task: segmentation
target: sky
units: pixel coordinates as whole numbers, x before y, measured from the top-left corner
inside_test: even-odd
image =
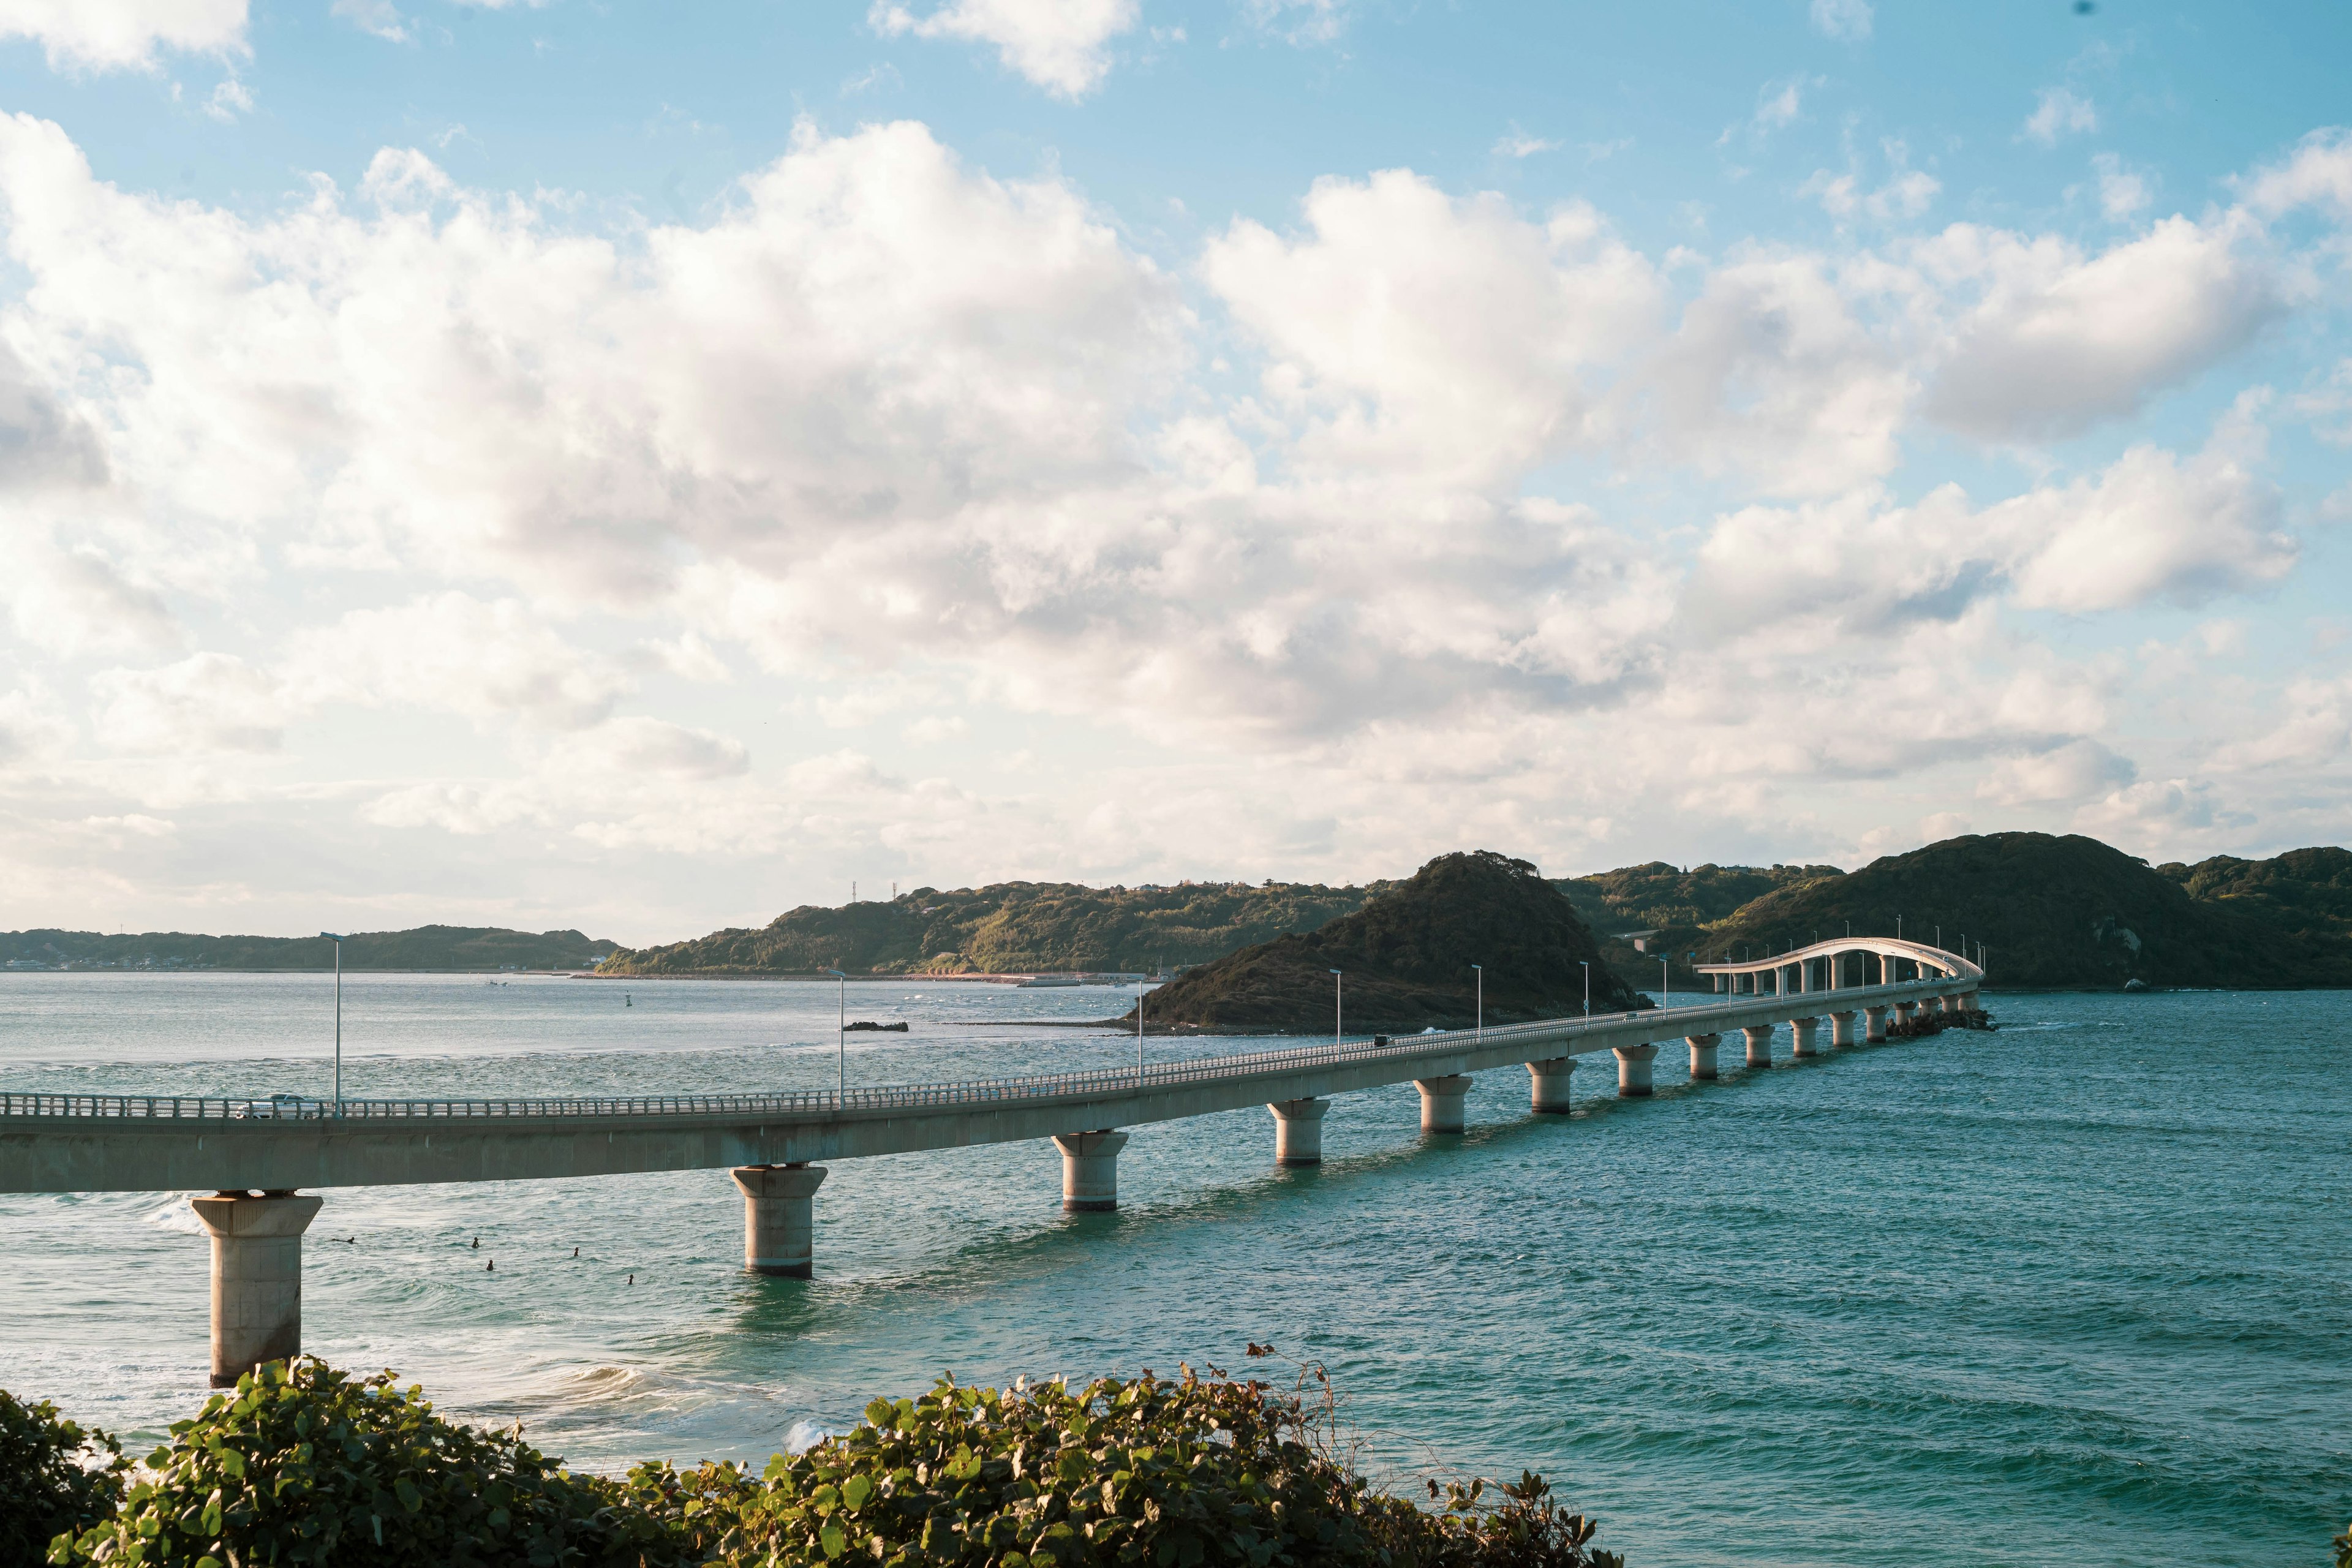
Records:
[[[992,881],[1361,880],[1483,847],[1569,875],[1642,861],[1855,864],[1964,831],[2086,832],[2153,861],[2352,841],[2352,11],[2337,4],[1424,4],[1403,0],[0,0],[0,925],[289,933],[453,921],[670,941],[808,904]]]

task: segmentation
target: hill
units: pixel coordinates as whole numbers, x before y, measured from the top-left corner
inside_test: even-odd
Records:
[[[2191,866],[2170,862],[2157,868],[2158,873],[2180,883],[2193,899],[2211,901],[2265,920],[2281,930],[2306,939],[2352,939],[2352,852],[2339,847],[2315,847],[2286,851],[2268,860],[2252,861],[2226,856],[2215,857]]]
[[[1958,948],[1962,938],[1988,948],[1988,984],[2002,987],[2105,988],[2137,981],[2152,987],[2293,987],[2352,985],[2352,945],[2341,925],[2352,857],[2336,849],[2295,851],[2268,862],[2211,861],[2170,875],[2085,836],[2007,833],[1958,837],[1876,861],[1846,876],[1801,881],[1759,898],[1693,935],[1702,953],[1770,952],[1847,929],[1878,934],[1902,934]]]
[[[1157,972],[1161,965],[1196,964],[1286,932],[1309,931],[1363,907],[1372,889],[1296,884],[1192,884],[1166,887],[1095,889],[1073,884],[1016,882],[945,892],[925,887],[889,900],[793,909],[761,929],[730,929],[670,945],[620,952],[602,968],[607,973],[702,975],[803,974],[836,968],[850,973]]]
[[[1568,900],[1528,862],[1483,850],[1440,857],[1350,913],[1316,930],[1249,946],[1186,973],[1151,994],[1146,1005],[1146,1028],[1319,1033],[1333,1027],[1333,968],[1345,971],[1345,1026],[1352,1033],[1469,1026],[1475,1016],[1474,963],[1484,963],[1486,1021],[1502,1023],[1578,1012],[1583,1006],[1583,962],[1592,964],[1592,1008],[1597,1013],[1630,1008],[1637,999],[1608,970],[1591,933]]]
[[[334,943],[319,937],[289,938],[161,932],[110,934],[54,930],[0,932],[0,962],[79,969],[210,969],[241,971],[326,970],[334,964]],[[587,968],[617,950],[617,944],[570,930],[535,933],[502,929],[430,925],[402,931],[348,934],[343,944],[343,967],[348,971],[447,971]]]
[[[1834,866],[1724,867],[1709,863],[1687,869],[1655,861],[1582,877],[1553,880],[1590,926],[1603,938],[1628,930],[1703,926],[1727,918],[1753,900],[1795,883],[1844,874]]]

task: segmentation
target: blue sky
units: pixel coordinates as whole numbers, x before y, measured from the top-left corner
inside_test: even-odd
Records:
[[[929,0],[842,6],[0,0],[0,510],[15,564],[0,657],[0,850],[15,893],[6,923],[281,931],[477,919],[656,941],[887,887],[999,879],[1361,879],[1475,844],[1577,872],[1648,858],[1855,862],[1956,831],[2084,830],[2155,859],[2344,841],[2352,824],[2352,348],[2343,318],[2352,175],[2341,82],[2352,17],[2339,7],[2075,5],[1426,6],[1334,0]]]

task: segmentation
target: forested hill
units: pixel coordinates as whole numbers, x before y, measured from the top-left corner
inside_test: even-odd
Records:
[[[944,892],[927,887],[886,901],[793,909],[762,928],[728,930],[667,946],[623,952],[603,967],[606,973],[728,975],[814,973],[834,967],[850,973],[1156,972],[1160,966],[1197,964],[1287,931],[1307,931],[1361,908],[1376,888],[1291,884],[1188,883],[1176,886],[1097,889],[1071,884],[1013,882]]]
[[[1727,920],[1667,931],[1650,943],[1683,961],[1685,953],[1759,955],[1839,933],[1901,934],[1958,950],[1962,942],[1988,948],[1988,984],[1993,987],[2256,987],[2352,986],[2352,855],[2336,847],[2292,851],[2263,862],[2225,858],[2156,868],[2088,837],[2004,833],[1958,837],[1876,861],[1848,875],[1805,878],[1752,900]]]
[[[0,932],[0,962],[51,968],[266,971],[331,969],[335,944],[320,937],[215,936],[173,932],[107,934],[54,930]],[[348,934],[343,944],[343,967],[350,971],[449,971],[589,968],[617,949],[617,944],[571,930],[535,933],[504,929],[429,925],[407,931]]]
[[[1582,1009],[1585,964],[1591,964],[1592,1011],[1613,1012],[1636,1005],[1633,993],[1610,975],[1591,933],[1568,900],[1528,862],[1486,850],[1442,856],[1354,912],[1315,930],[1248,947],[1192,971],[1150,994],[1145,1006],[1146,1028],[1318,1033],[1334,1027],[1334,968],[1344,972],[1346,1028],[1351,1033],[1468,1026],[1478,1016],[1478,965],[1484,965],[1484,1019],[1492,1024],[1561,1016]]]

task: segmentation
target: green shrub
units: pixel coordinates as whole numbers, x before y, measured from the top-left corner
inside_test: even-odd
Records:
[[[51,1546],[51,1563],[107,1563],[113,1568],[230,1568],[236,1564],[335,1564],[339,1568],[434,1568],[520,1564],[667,1567],[681,1562],[667,1532],[604,1481],[573,1476],[522,1441],[519,1431],[487,1432],[436,1416],[418,1388],[396,1389],[389,1373],[360,1380],[306,1357],[291,1365],[274,1362],[240,1379],[234,1394],[215,1394],[195,1418],[173,1425],[172,1441],[151,1455],[113,1519]]]
[[[1501,1506],[1486,1506],[1482,1483],[1447,1488],[1444,1512],[1432,1515],[1381,1492],[1328,1452],[1299,1402],[1255,1383],[1186,1374],[1182,1379],[1101,1379],[1076,1392],[1058,1383],[1002,1392],[940,1383],[920,1399],[875,1400],[859,1426],[795,1456],[777,1455],[760,1479],[730,1463],[679,1472],[666,1465],[639,1466],[625,1483],[634,1502],[665,1524],[693,1560],[744,1568],[810,1567],[835,1561],[875,1568],[1187,1568],[1210,1563],[1263,1568],[1618,1568],[1619,1559],[1587,1549],[1592,1524],[1553,1505],[1539,1477],[1504,1488]]]
[[[128,1466],[113,1436],[59,1418],[56,1406],[47,1400],[29,1405],[0,1389],[0,1563],[37,1563],[54,1536],[82,1531],[113,1515],[124,1490],[121,1472]]]

